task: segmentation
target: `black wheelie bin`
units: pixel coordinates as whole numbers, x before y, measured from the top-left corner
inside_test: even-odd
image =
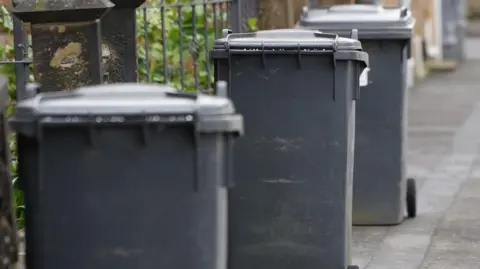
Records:
[[[19,178],[25,191],[27,267],[34,268],[102,269],[106,268],[129,269],[133,268],[198,269],[225,269],[227,250],[227,187],[231,185],[231,168],[232,142],[243,130],[243,121],[227,98],[179,92],[169,86],[136,84],[132,83],[103,85],[79,89],[75,91],[42,93],[17,104],[10,123],[18,136]]]
[[[385,8],[379,5],[339,5],[321,9],[305,9],[298,24],[299,28],[313,29],[335,33],[346,37],[352,28],[357,28],[362,47],[369,55],[370,63],[369,68],[361,75],[367,84],[362,90],[362,99],[357,102],[353,206],[353,223],[357,225],[393,225],[401,223],[405,215],[405,207],[409,217],[416,216],[416,195],[415,180],[406,176],[407,124],[408,91],[406,85],[407,60],[414,21],[410,11],[406,7]]]
[[[355,268],[350,265],[351,221],[351,205],[355,104],[355,100],[359,98],[359,75],[367,65],[368,55],[363,51],[359,41],[316,31],[288,29],[239,34],[224,31],[224,37],[216,42],[211,54],[214,64],[216,80],[227,80],[229,87],[228,93],[238,110],[245,117],[245,129],[248,134],[237,141],[234,152],[234,175],[237,184],[229,193],[229,269],[324,269]]]

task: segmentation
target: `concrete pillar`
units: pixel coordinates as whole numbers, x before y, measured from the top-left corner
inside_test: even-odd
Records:
[[[35,81],[42,85],[40,91],[58,91],[71,90],[80,86],[103,83],[103,74],[101,56],[101,30],[99,19],[114,6],[109,0],[22,0],[13,9],[13,14],[24,22],[31,23],[31,28],[33,59],[33,66]]]
[[[105,82],[109,83],[126,82],[137,82],[138,77],[137,70],[137,57],[136,34],[136,9],[143,4],[146,0],[110,0],[116,5],[101,19],[103,42],[103,52],[105,63]]]

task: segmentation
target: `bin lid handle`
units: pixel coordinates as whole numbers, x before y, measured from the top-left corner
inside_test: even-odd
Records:
[[[384,9],[382,6],[378,5],[370,5],[360,4],[352,5],[345,4],[341,5],[335,5],[331,6],[328,8],[328,12],[343,13],[379,13],[383,11]]]
[[[283,29],[267,30],[248,33],[233,33],[229,29],[224,29],[222,32],[225,37],[225,42],[227,43],[233,39],[244,38],[276,38],[280,37],[293,38],[297,37],[298,38],[327,38],[336,39],[339,35],[332,33],[325,33],[317,30],[297,29]]]
[[[167,97],[180,98],[184,98],[193,100],[197,100],[198,98],[198,94],[190,92],[184,91],[181,91],[177,92],[166,92],[165,95]]]

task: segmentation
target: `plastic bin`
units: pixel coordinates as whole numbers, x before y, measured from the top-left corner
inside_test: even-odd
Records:
[[[226,80],[229,84],[229,95],[239,111],[245,118],[245,127],[249,134],[237,142],[235,150],[234,175],[237,181],[229,196],[229,269],[289,269],[293,268],[312,269],[326,269],[347,268],[350,263],[351,217],[351,198],[355,107],[354,102],[359,96],[358,77],[368,62],[368,55],[361,51],[361,45],[359,41],[314,31],[289,29],[265,31],[245,34],[233,34],[224,32],[224,38],[216,41],[210,56],[214,59],[216,80]]]
[[[359,38],[365,51],[369,53],[370,61],[369,71],[364,73],[368,85],[362,89],[362,100],[357,103],[354,182],[353,205],[353,223],[357,225],[384,225],[401,223],[405,215],[405,205],[407,205],[408,216],[414,217],[416,213],[416,201],[415,180],[406,178],[405,163],[407,139],[407,94],[406,79],[408,52],[414,21],[409,10],[405,8],[385,8],[374,5],[338,5],[327,9],[311,10],[305,10],[298,25],[303,28],[334,32],[346,36],[352,27],[358,28]]]
[[[443,41],[443,60],[452,60],[456,62],[463,62],[465,58],[465,44],[467,20],[466,16],[467,4],[465,0],[441,0],[442,10],[442,19]]]
[[[227,188],[231,183],[229,162],[232,152],[233,138],[242,132],[243,118],[235,113],[232,103],[225,98],[176,92],[167,86],[128,84],[113,84],[79,89],[73,92],[43,93],[18,104],[10,123],[17,133],[19,152],[19,175],[25,191],[26,215],[27,267],[32,268],[53,268],[92,269],[109,268],[224,269],[226,265],[227,207]]]

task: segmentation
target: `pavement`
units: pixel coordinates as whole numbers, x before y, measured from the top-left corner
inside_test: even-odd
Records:
[[[471,38],[467,40],[467,61],[459,66],[456,71],[448,73],[436,73],[410,90],[409,96],[408,169],[408,175],[417,179],[418,197],[418,216],[414,219],[407,219],[402,225],[387,227],[353,227],[353,263],[364,269],[445,269],[449,268],[478,269],[480,264],[480,188],[480,51],[480,38]]]

